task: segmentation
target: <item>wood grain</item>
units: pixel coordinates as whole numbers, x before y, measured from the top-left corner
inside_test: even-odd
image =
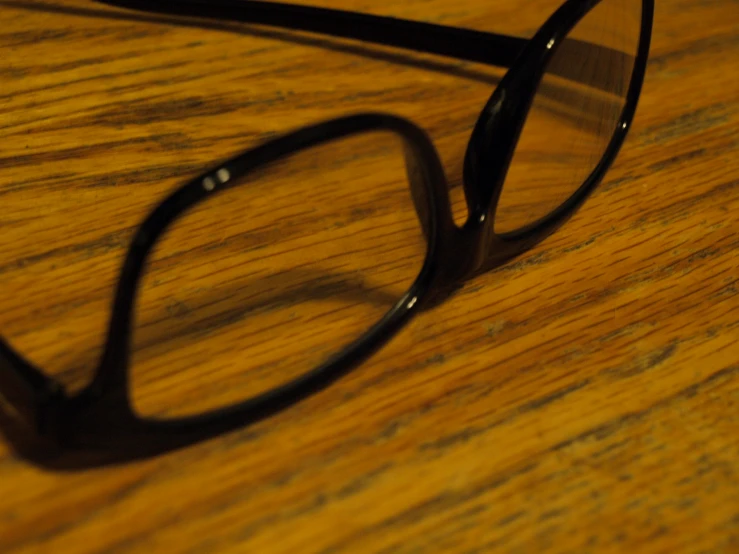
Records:
[[[157,459],[80,473],[54,473],[31,466],[0,443],[0,553],[60,552],[588,552],[592,551],[739,552],[739,79],[739,12],[733,0],[671,0],[657,5],[651,61],[637,117],[622,153],[598,192],[566,226],[525,256],[469,283],[448,301],[424,313],[365,365],[326,391],[258,425]],[[169,191],[213,164],[281,132],[348,112],[379,109],[407,117],[431,133],[443,159],[458,220],[463,220],[462,162],[469,131],[502,72],[472,64],[263,27],[195,22],[125,12],[84,0],[0,0],[0,306],[0,328],[15,348],[74,390],[85,384],[100,353],[116,275],[130,235],[149,209]],[[158,257],[164,276],[150,280],[150,316],[173,315],[161,332],[175,336],[204,312],[182,305],[173,277],[185,275],[205,306],[237,307],[251,298],[245,283],[274,300],[274,283],[238,270],[253,250],[244,247],[259,228],[266,246],[274,245],[256,187],[250,196],[203,210],[190,231],[169,238],[179,257]],[[559,3],[555,0],[493,2],[300,0],[304,2],[529,36]],[[174,410],[197,409],[261,387],[235,366],[200,365],[184,380],[176,349],[153,333],[157,362],[134,375],[145,387],[157,370],[175,380],[165,387]],[[348,270],[310,281],[308,317],[326,305],[327,291],[363,291],[375,258],[359,255]],[[381,246],[380,222],[401,230],[402,223],[387,220],[402,197],[376,194],[347,195],[374,225],[364,225],[367,253]],[[408,265],[400,264],[375,287],[374,301],[354,303],[375,316],[405,277]],[[240,328],[207,342],[215,351],[261,354],[258,343],[243,344]],[[329,185],[338,192],[341,176],[358,173],[352,159],[334,155]],[[356,164],[382,163],[384,154],[369,142]],[[308,206],[275,190],[282,214]],[[286,360],[307,346],[304,339],[281,342]],[[140,408],[157,410],[156,392],[142,394]],[[306,177],[293,185],[308,195],[311,181]],[[255,268],[271,275],[281,268],[256,263]],[[388,184],[389,164],[375,177]],[[285,290],[295,294],[295,281],[284,279]]]

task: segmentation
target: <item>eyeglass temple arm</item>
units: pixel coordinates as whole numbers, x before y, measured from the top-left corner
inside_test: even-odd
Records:
[[[62,399],[64,395],[62,388],[56,381],[46,376],[15,352],[0,335],[0,410],[6,418],[12,420],[14,424],[29,428],[39,434],[43,434],[47,430],[47,426],[55,422],[50,421],[48,408],[52,406],[54,402]]]
[[[105,4],[151,12],[253,23],[318,33],[338,37],[353,39],[428,53],[449,56],[457,59],[509,68],[528,41],[522,38],[389,17],[340,10],[273,2],[242,0],[97,0]]]

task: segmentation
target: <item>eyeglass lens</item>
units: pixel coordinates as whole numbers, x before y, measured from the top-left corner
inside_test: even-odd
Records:
[[[507,174],[498,204],[494,226],[497,233],[511,232],[545,217],[565,201],[581,186],[603,157],[615,131],[624,108],[637,52],[641,22],[641,0],[602,0],[569,33],[551,59],[536,94],[522,131]]]
[[[419,273],[426,254],[426,243],[411,195],[402,142],[389,133],[375,132],[347,138],[291,155],[249,175],[238,185],[216,193],[176,222],[157,245],[148,265],[137,300],[130,391],[134,408],[142,416],[164,419],[199,414],[238,403],[282,384],[314,368],[364,334],[403,297]],[[222,185],[215,179],[203,185],[215,189]]]

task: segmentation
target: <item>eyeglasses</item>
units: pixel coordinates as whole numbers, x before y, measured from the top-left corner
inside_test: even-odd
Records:
[[[265,24],[366,41],[508,68],[475,124],[464,159],[464,190],[468,213],[464,225],[454,223],[448,187],[437,151],[424,131],[405,119],[379,112],[351,115],[306,127],[267,142],[225,162],[176,190],[155,208],[136,231],[119,278],[103,355],[91,384],[73,396],[0,340],[0,424],[16,450],[35,462],[54,467],[82,467],[139,459],[188,445],[263,419],[327,387],[377,351],[422,309],[440,301],[463,282],[526,251],[565,222],[597,186],[617,155],[634,115],[645,73],[653,16],[653,0],[567,0],[530,40],[372,15],[276,3],[229,0],[103,0],[107,4],[156,12]],[[274,328],[286,325],[296,343],[313,338],[301,359],[307,370],[282,384],[248,398],[198,412],[146,409],[146,394],[139,403],[131,368],[134,327],[143,320],[143,365],[155,365],[159,355],[180,357],[184,368],[216,353],[220,327],[227,318],[237,319],[261,316],[261,325],[243,334],[243,339],[266,345]],[[192,226],[177,240],[169,238],[175,229],[206,206],[241,216],[245,225],[226,237],[223,230]],[[224,313],[217,300],[201,299],[198,284],[216,272],[248,308]],[[175,279],[184,292],[200,299],[187,306],[166,306],[156,299],[157,285]],[[271,356],[253,358],[266,372],[283,357],[277,343]],[[228,266],[228,249],[245,253],[249,268]],[[231,198],[248,193],[250,211],[236,214]],[[173,335],[183,338],[189,350],[157,347]],[[204,263],[184,272],[177,261],[203,257]],[[299,307],[302,298],[321,299],[321,309]],[[341,186],[348,173],[358,180],[350,195]],[[365,304],[390,305],[386,311],[362,311]],[[281,282],[287,294],[274,298],[274,282]],[[178,309],[199,317],[182,323]],[[266,298],[281,305],[282,313],[267,308]],[[331,330],[332,340],[317,330],[321,324]],[[243,273],[248,273],[253,288],[244,287]],[[399,170],[397,179],[387,177],[392,168]],[[279,222],[269,225],[272,214],[279,213]],[[382,180],[370,183],[369,177],[381,174]],[[143,282],[153,282],[149,297]]]

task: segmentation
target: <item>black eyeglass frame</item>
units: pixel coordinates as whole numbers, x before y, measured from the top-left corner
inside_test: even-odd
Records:
[[[230,0],[150,0],[102,0],[110,4],[149,11],[250,22],[300,29],[446,55],[510,68],[486,104],[474,128],[465,157],[463,184],[470,216],[461,228],[454,223],[446,180],[440,159],[427,133],[407,120],[387,114],[371,113],[348,116],[310,126],[265,143],[231,159],[179,188],[160,203],[138,228],[126,256],[117,286],[104,352],[92,382],[78,394],[69,397],[59,383],[22,358],[0,336],[0,426],[16,450],[34,463],[55,468],[79,468],[127,461],[155,455],[198,442],[263,419],[327,387],[379,349],[421,309],[442,298],[468,278],[503,263],[535,245],[563,224],[588,197],[615,159],[633,119],[646,71],[654,8],[654,0],[642,0],[642,21],[637,54],[623,112],[602,159],[572,196],[547,216],[514,232],[496,235],[493,222],[505,175],[535,93],[548,64],[569,31],[601,0],[567,0],[530,40],[365,14],[284,4]],[[252,170],[302,150],[355,134],[385,130],[399,135],[405,144],[408,163],[413,166],[411,185],[416,208],[427,239],[427,253],[420,275],[400,301],[364,335],[318,367],[288,383],[236,405],[205,414],[170,421],[142,418],[133,411],[129,388],[129,353],[136,292],[149,252],[168,226],[195,204],[242,181]]]

